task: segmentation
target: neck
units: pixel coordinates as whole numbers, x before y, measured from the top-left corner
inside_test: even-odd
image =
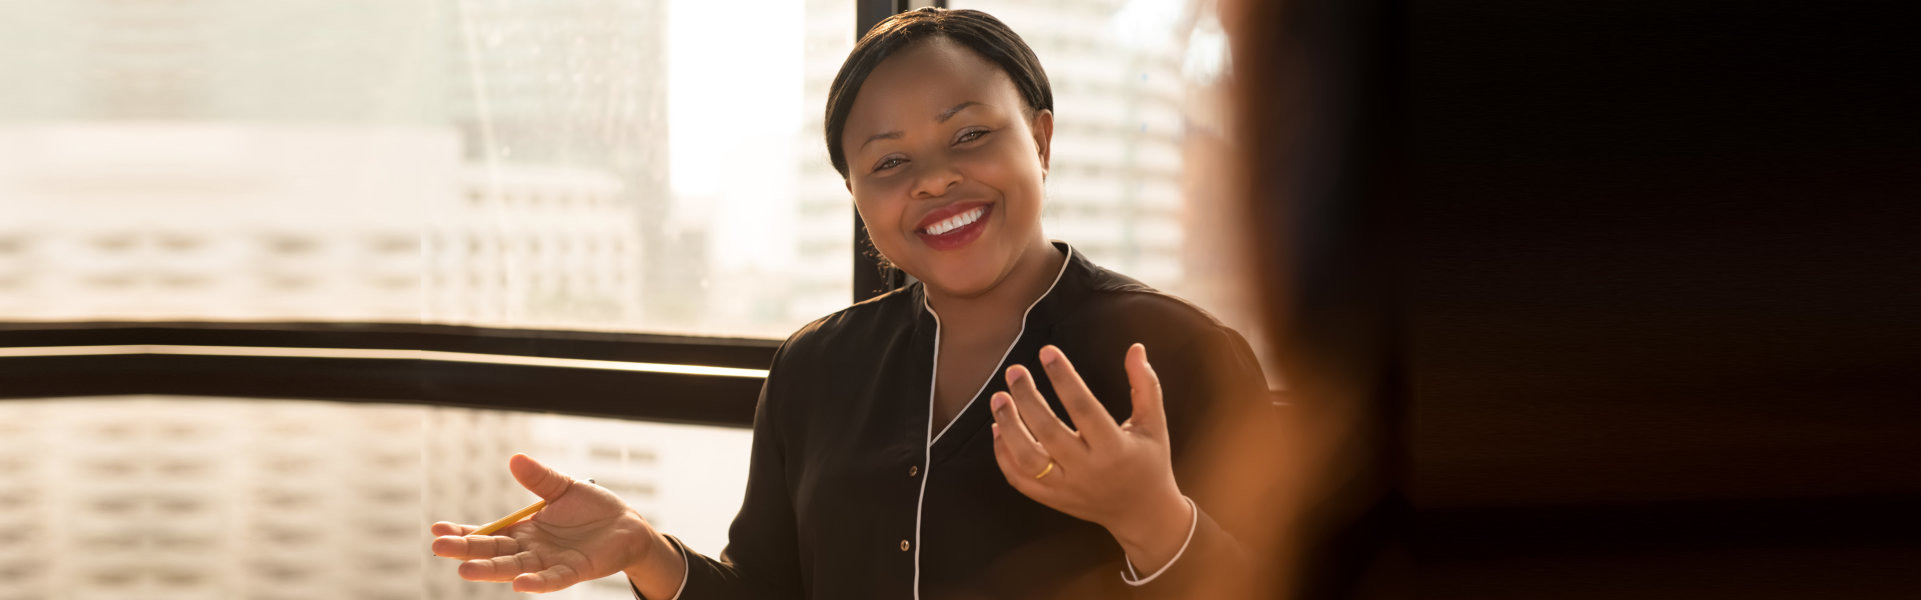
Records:
[[[947,294],[928,286],[924,287],[930,305],[948,329],[987,331],[1002,325],[1016,325],[1024,311],[1049,290],[1058,275],[1067,255],[1043,238],[1037,244],[1024,253],[1004,280],[986,292],[971,297]]]

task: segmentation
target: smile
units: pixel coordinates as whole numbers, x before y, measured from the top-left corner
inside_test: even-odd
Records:
[[[964,248],[980,237],[990,224],[994,204],[988,203],[966,208],[961,205],[950,205],[928,214],[926,223],[916,230],[917,237],[928,247],[937,251],[949,251]]]
[[[986,206],[981,206],[924,228],[923,232],[929,235],[941,235],[953,230],[972,224],[981,218],[986,213]]]

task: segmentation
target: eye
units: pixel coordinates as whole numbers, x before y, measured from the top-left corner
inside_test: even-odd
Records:
[[[986,129],[971,129],[961,133],[956,139],[955,144],[970,142],[979,139],[990,132]]]
[[[891,156],[883,158],[874,168],[873,171],[877,172],[890,169],[906,162],[903,158],[896,156]]]

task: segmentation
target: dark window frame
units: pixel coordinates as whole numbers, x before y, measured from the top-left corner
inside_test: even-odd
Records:
[[[543,365],[502,364],[517,356],[765,370],[780,340],[386,323],[234,323],[223,322],[81,323],[0,323],[0,347],[26,349],[25,355],[0,358],[0,399],[137,395],[163,395],[300,399],[455,406],[738,427],[750,427],[761,379],[748,377]],[[503,358],[503,363],[438,359],[433,356],[380,358],[326,358],[272,355],[281,348],[448,352]],[[57,354],[70,347],[123,347],[104,354]],[[189,348],[186,352],[154,353],[155,347]],[[46,349],[55,355],[32,355],[32,348]],[[218,349],[219,353],[195,353],[194,348]],[[251,348],[266,355],[247,356]]]

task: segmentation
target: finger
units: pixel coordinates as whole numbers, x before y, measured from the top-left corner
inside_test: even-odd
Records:
[[[1136,343],[1129,348],[1125,361],[1126,368],[1131,388],[1133,410],[1127,424],[1136,431],[1159,438],[1166,434],[1166,422],[1163,391],[1157,374],[1148,360],[1146,350],[1143,344]]]
[[[1009,406],[997,411],[997,420],[1009,418],[1018,420],[1035,439],[1042,444],[1049,456],[1059,458],[1066,456],[1077,458],[1086,446],[1079,436],[1056,416],[1048,407],[1031,374],[1023,365],[1013,365],[1008,368],[1006,374],[1011,402]]]
[[[431,549],[436,556],[458,559],[485,559],[514,554],[520,551],[519,542],[513,538],[500,536],[489,536],[470,535],[466,536],[444,536],[435,538],[431,543]]]
[[[581,582],[581,575],[573,566],[561,564],[533,573],[523,573],[512,580],[512,589],[517,592],[544,593],[561,590]]]
[[[996,436],[1006,433],[1020,443],[1023,449],[1031,447],[1037,455],[1046,456],[1046,450],[1026,427],[1010,395],[1004,391],[993,393],[990,399],[990,412],[993,416]]]
[[[544,465],[524,454],[516,454],[510,458],[510,470],[520,485],[548,502],[553,502],[570,489],[574,481],[572,478]]]
[[[445,521],[441,521],[433,524],[430,529],[431,533],[437,536],[461,536],[466,535],[477,529],[477,526],[460,524]]]
[[[1010,435],[1005,442],[997,423],[994,432],[996,436],[994,447],[996,463],[1006,481],[1019,492],[1032,497],[1039,492],[1038,480],[1033,476],[1046,468],[1046,459],[1029,455],[1025,458],[1018,456],[1013,447],[1021,442]],[[1024,464],[1037,458],[1041,461],[1030,468]]]
[[[1018,429],[1018,421],[1011,427],[1006,423],[997,422],[993,426],[997,462],[1011,482],[1019,486],[1022,477],[1030,478],[1041,471],[1053,458],[1047,455],[1045,449],[1037,442]],[[995,403],[1011,403],[1003,391],[995,395]]]
[[[1091,392],[1065,355],[1056,346],[1048,345],[1040,350],[1040,359],[1049,376],[1057,396],[1075,424],[1075,428],[1089,448],[1096,449],[1108,446],[1119,440],[1120,432],[1114,420]]]
[[[464,579],[472,581],[482,581],[503,582],[512,580],[521,574],[538,570],[545,566],[537,555],[531,552],[520,552],[515,554],[469,560],[462,563],[457,569],[459,575]]]

